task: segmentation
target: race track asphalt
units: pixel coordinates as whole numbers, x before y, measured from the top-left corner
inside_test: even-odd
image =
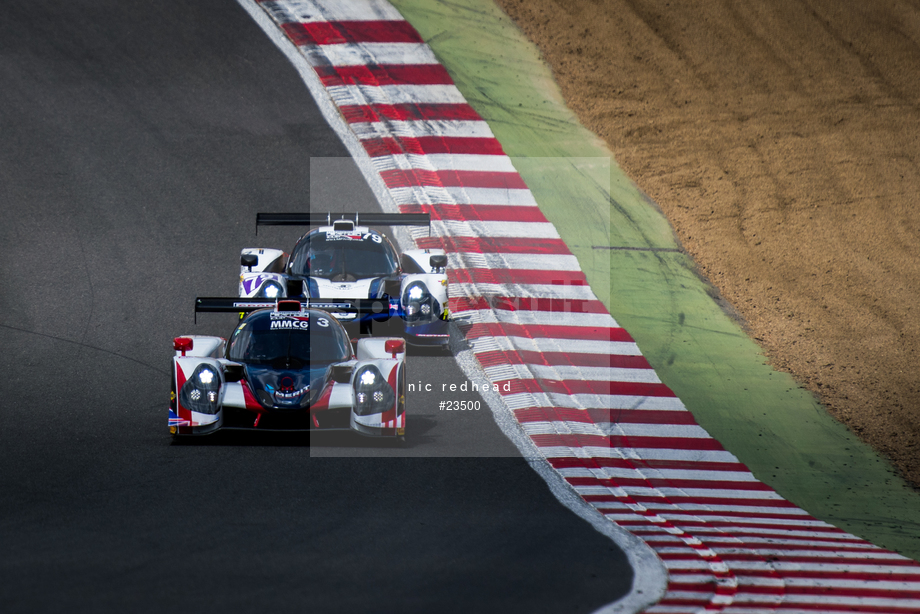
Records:
[[[373,208],[369,191],[346,161],[347,152],[323,121],[294,70],[235,2],[58,1],[5,4],[0,21],[0,360],[3,376],[0,386],[0,600],[4,612],[316,611],[321,612],[588,612],[625,594],[632,574],[615,545],[561,505],[496,427],[489,412],[446,414],[435,407],[440,400],[474,400],[476,396],[441,393],[438,384],[466,381],[450,356],[410,355],[410,379],[433,384],[434,392],[410,397],[409,445],[404,449],[340,436],[312,443],[302,436],[224,434],[190,445],[172,445],[165,426],[171,339],[180,334],[228,334],[233,316],[191,316],[194,296],[235,293],[239,250],[245,246],[290,247],[298,234],[295,229],[254,230],[255,212],[304,209]]]

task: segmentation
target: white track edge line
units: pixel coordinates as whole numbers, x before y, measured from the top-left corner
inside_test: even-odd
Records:
[[[531,467],[542,477],[557,500],[621,548],[633,569],[633,582],[629,593],[619,600],[596,609],[596,614],[632,614],[640,612],[659,602],[667,593],[668,573],[662,561],[644,541],[618,526],[577,494],[547,460],[514,419],[509,410],[501,411],[504,405],[500,395],[492,391],[486,391],[483,395],[499,427],[518,449]],[[382,207],[392,212],[398,210],[397,204],[391,197],[382,179],[373,167],[369,156],[336,108],[314,70],[293,44],[254,0],[236,0],[295,67],[316,102],[321,113],[349,151]],[[458,365],[469,379],[479,375],[478,363],[468,349],[455,353]],[[401,248],[414,244],[407,232],[402,232],[395,237]]]
[[[659,602],[667,593],[668,573],[663,562],[645,541],[620,527],[602,514],[598,509],[582,498],[550,463],[504,405],[500,394],[489,388],[481,392],[498,426],[523,455],[525,460],[542,478],[558,501],[601,533],[611,539],[626,555],[634,574],[631,590],[625,597],[596,610],[594,614],[631,614],[643,611]],[[460,347],[459,335],[451,335],[451,348],[462,371],[471,379],[486,377],[472,350]]]

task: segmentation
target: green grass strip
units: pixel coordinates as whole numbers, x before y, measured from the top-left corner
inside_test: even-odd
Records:
[[[828,415],[814,397],[786,374],[771,369],[757,346],[714,299],[715,293],[697,275],[693,262],[679,250],[667,220],[616,164],[605,144],[583,127],[565,105],[550,72],[537,50],[491,0],[390,0],[432,47],[471,105],[486,120],[534,194],[542,210],[578,258],[594,291],[621,325],[628,330],[664,382],[679,396],[700,424],[751,469],[756,477],[814,516],[881,546],[920,560],[920,494],[901,479],[889,464]]]

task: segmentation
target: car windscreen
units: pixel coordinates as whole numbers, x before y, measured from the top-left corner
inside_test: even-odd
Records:
[[[229,360],[250,364],[274,365],[280,362],[288,362],[290,358],[302,367],[333,363],[348,360],[350,356],[350,343],[333,327],[312,326],[308,329],[297,329],[259,330],[252,327],[242,327],[237,329],[231,339],[228,355]]]
[[[389,242],[377,233],[358,234],[349,236],[331,233],[311,233],[301,239],[295,247],[291,260],[291,273],[295,275],[313,276],[338,281],[351,281],[368,278],[392,276],[398,274],[398,261],[395,251]]]

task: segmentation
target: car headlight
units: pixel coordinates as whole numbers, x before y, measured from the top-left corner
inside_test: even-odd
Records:
[[[373,365],[367,365],[356,371],[354,379],[355,403],[355,414],[363,416],[381,413],[393,407],[395,400],[394,392],[379,370]]]
[[[406,321],[410,323],[422,323],[431,321],[440,315],[440,306],[437,300],[433,297],[424,283],[420,281],[416,281],[409,284],[404,291],[402,300]]]
[[[180,392],[180,401],[182,405],[195,412],[213,415],[218,413],[219,403],[220,378],[215,367],[205,363],[198,366],[190,377],[184,384]]]
[[[270,299],[275,299],[284,296],[284,291],[281,285],[274,281],[268,281],[263,284],[259,291],[258,296]]]

